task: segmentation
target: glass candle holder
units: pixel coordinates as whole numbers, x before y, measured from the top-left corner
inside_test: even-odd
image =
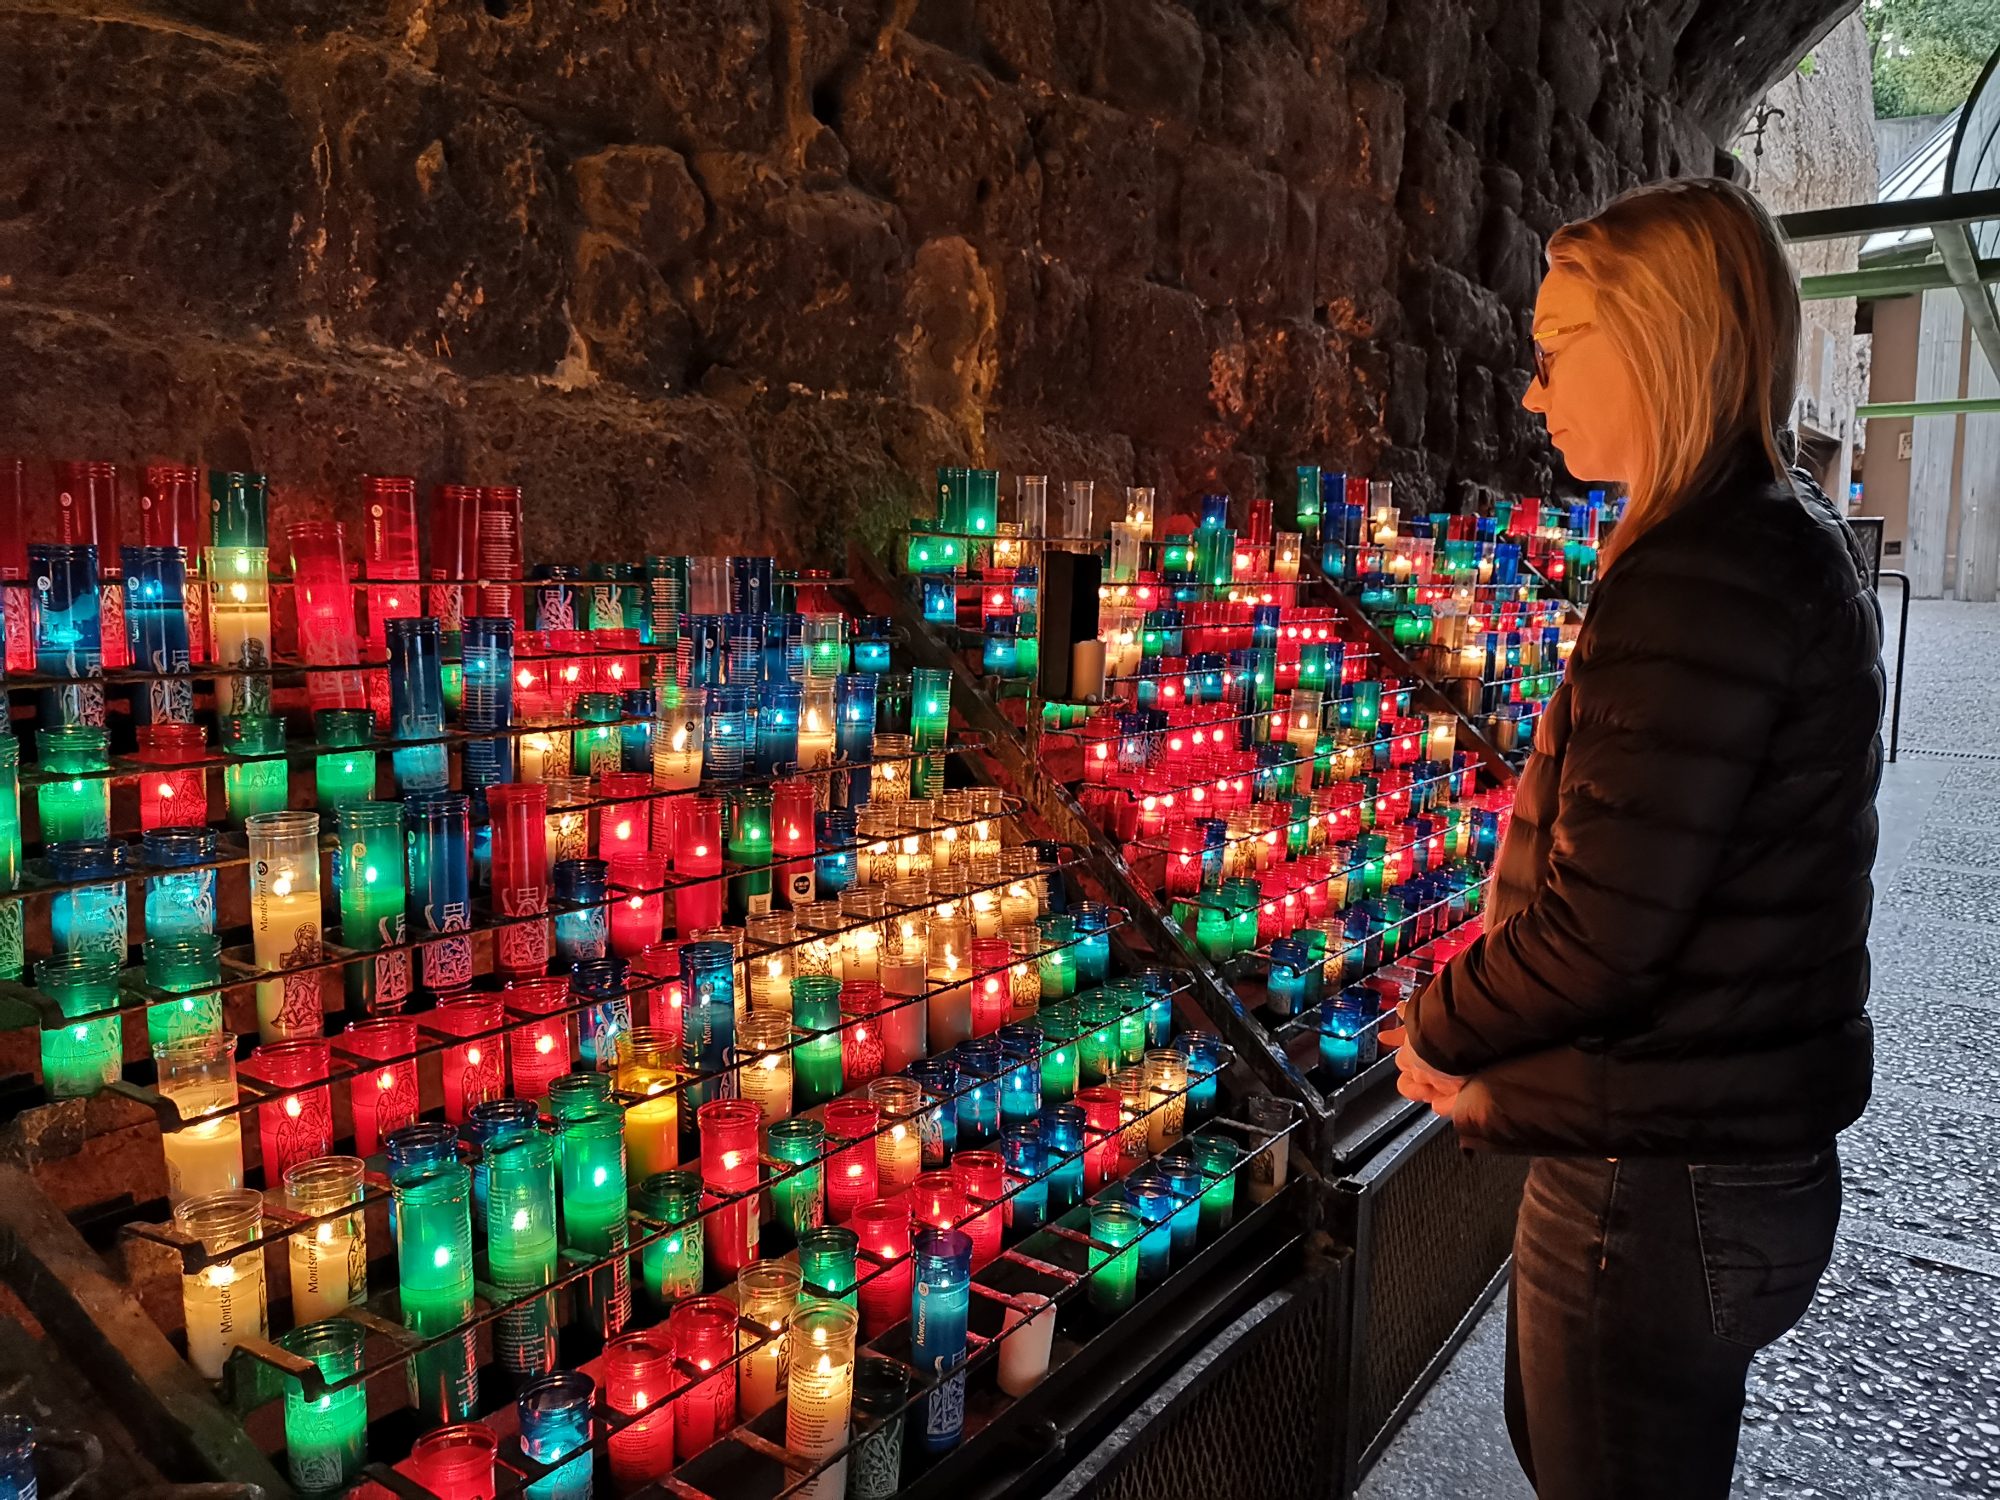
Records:
[[[223,777],[228,814],[232,822],[245,823],[254,816],[285,811],[289,795],[289,777],[283,720],[273,715],[231,715],[220,720],[220,742],[226,753],[244,759],[224,767]]]
[[[740,921],[749,913],[767,910],[771,903],[772,879],[766,868],[771,860],[771,796],[769,790],[758,788],[731,793],[725,802],[726,850],[729,860],[746,871],[729,880],[729,893],[731,920]]]
[[[155,1049],[180,1040],[222,1031],[220,940],[211,933],[189,937],[148,940],[145,955],[146,983],[174,998],[147,1006],[148,1045]]]
[[[570,1070],[574,1049],[568,1006],[568,983],[563,978],[543,978],[511,981],[503,987],[502,994],[509,1016],[520,1024],[507,1035],[514,1097],[533,1100],[546,1094],[553,1080]]]
[[[911,1328],[912,1362],[925,1377],[942,1376],[964,1362],[966,1356],[972,1253],[971,1239],[961,1230],[925,1228],[915,1234]],[[964,1425],[964,1374],[949,1376],[922,1401],[922,1441],[927,1452],[944,1452],[958,1444]]]
[[[204,568],[209,590],[209,620],[213,639],[215,664],[225,672],[217,678],[217,710],[224,715],[265,715],[270,712],[270,670],[272,653],[267,550],[261,541],[253,545],[225,545],[219,532],[216,545],[206,550]]]
[[[792,982],[793,1025],[805,1034],[793,1051],[793,1088],[795,1108],[804,1109],[836,1098],[844,1089],[843,1050],[838,1028],[841,981],[829,975],[801,975]]]
[[[701,780],[706,735],[704,719],[705,699],[700,693],[675,690],[661,692],[652,740],[652,770],[655,787],[666,790],[692,790]]]
[[[623,1139],[623,1112],[614,1104],[586,1106],[561,1120],[560,1166],[564,1246],[579,1257],[596,1260],[623,1250],[627,1242],[628,1184]],[[591,1275],[588,1284],[588,1310],[593,1326],[606,1335],[617,1332],[629,1322],[631,1303],[628,1259],[620,1255]]]
[[[376,782],[377,759],[375,751],[367,748],[373,741],[373,715],[367,710],[349,708],[319,710],[314,716],[315,741],[330,753],[321,754],[315,761],[315,781],[318,806],[323,810],[336,810],[344,806],[373,799]]]
[[[701,797],[682,799],[675,829],[674,872],[684,882],[675,893],[675,927],[680,934],[721,924],[724,890],[720,877],[723,868],[722,803],[719,799]]]
[[[236,1037],[218,1033],[194,1036],[154,1049],[159,1094],[173,1102],[183,1124],[162,1134],[170,1203],[177,1204],[192,1198],[241,1189],[245,1185],[240,1116],[231,1112],[238,1099],[234,1060]]]
[[[695,1297],[676,1306],[666,1325],[679,1362],[690,1371],[690,1385],[675,1402],[675,1447],[682,1463],[702,1453],[719,1437],[737,1426],[737,1377],[734,1369],[725,1369],[738,1350],[738,1305],[724,1297]]]
[[[692,1071],[705,1077],[690,1086],[689,1096],[698,1107],[716,1096],[716,1085],[709,1081],[728,1067],[728,1054],[736,1043],[735,956],[731,943],[705,940],[685,943],[681,951],[683,998],[683,1056]]]
[[[462,791],[432,790],[407,793],[404,804],[410,903],[417,911],[422,932],[435,934],[465,934],[471,926],[470,864],[471,860],[470,799]],[[435,995],[451,995],[468,988],[473,976],[473,946],[470,936],[442,936],[420,947],[420,983]]]
[[[787,1366],[786,1331],[799,1298],[803,1278],[799,1266],[792,1262],[761,1260],[745,1266],[735,1281],[739,1311],[738,1405],[741,1418],[750,1419],[769,1409],[784,1395]]]
[[[453,1160],[432,1168],[426,1177],[395,1185],[399,1289],[403,1322],[420,1338],[445,1340],[410,1357],[408,1369],[412,1401],[433,1422],[465,1421],[478,1405],[478,1368],[471,1334],[450,1337],[471,1315],[474,1295],[469,1171]]]
[[[652,1310],[663,1313],[685,1299],[700,1295],[703,1282],[703,1224],[700,1216],[701,1178],[694,1172],[678,1170],[647,1177],[633,1190],[633,1206],[640,1219],[644,1243],[640,1256],[642,1281]]]
[[[852,1419],[861,1433],[851,1452],[848,1482],[849,1500],[891,1500],[901,1489],[905,1420],[910,1382],[907,1367],[899,1361],[865,1354],[857,1361]]]
[[[383,1137],[414,1122],[419,1108],[416,1023],[405,1018],[385,1017],[351,1023],[334,1043],[335,1050],[353,1064],[348,1093],[358,1155],[373,1155]]]
[[[1129,1310],[1136,1299],[1139,1251],[1137,1244],[1146,1226],[1129,1205],[1115,1202],[1093,1204],[1090,1217],[1090,1237],[1089,1302],[1096,1311],[1111,1317]]]
[[[117,1013],[118,963],[101,955],[69,954],[39,960],[34,967],[35,986],[63,1012],[64,1024],[41,1031],[41,1060],[44,1091],[52,1098],[92,1096],[121,1075],[123,1050],[122,1020]]]
[[[122,967],[129,948],[129,913],[125,878],[129,849],[122,841],[88,840],[47,846],[46,857],[52,877],[59,882],[102,880],[107,883],[57,890],[48,905],[52,945],[57,953],[104,956]]]
[[[883,1035],[878,1016],[884,1001],[881,984],[871,981],[849,981],[842,985],[841,1009],[843,1073],[848,1087],[858,1087],[880,1076],[884,1068],[885,1052]]]
[[[285,1206],[299,1216],[324,1220],[295,1231],[288,1240],[293,1322],[303,1324],[330,1318],[365,1301],[367,1293],[367,1259],[365,1213],[361,1211],[366,1165],[358,1156],[325,1156],[297,1163],[286,1169],[282,1178]]]
[[[332,1146],[332,1119],[329,1088],[325,1085],[330,1069],[330,1047],[324,1040],[304,1039],[260,1045],[255,1049],[242,1070],[244,1075],[264,1086],[264,1097],[258,1108],[260,1153],[266,1181],[282,1181],[285,1171],[294,1164],[330,1154]]]
[[[319,868],[319,818],[311,812],[259,812],[245,821],[250,861],[250,913],[254,956],[260,968],[285,976],[258,981],[257,1002],[260,1033],[266,1042],[319,1035],[324,1028],[320,977],[315,967],[323,957]]]
[[[568,1371],[546,1375],[523,1388],[515,1403],[522,1452],[534,1467],[525,1491],[531,1500],[590,1500],[594,1457],[590,1444],[596,1383],[582,1372]]]
[[[612,953],[630,960],[661,939],[664,930],[668,857],[664,852],[645,850],[614,855],[607,863],[608,884],[617,896],[609,911],[609,943]]]
[[[1189,1076],[1187,1061],[1177,1050],[1161,1048],[1146,1051],[1143,1064],[1148,1106],[1147,1131],[1149,1149],[1156,1155],[1164,1154],[1180,1138],[1184,1129]]]
[[[908,1199],[900,1195],[862,1205],[854,1214],[849,1226],[856,1236],[859,1255],[857,1298],[866,1336],[872,1339],[910,1315],[911,1306],[913,1229]]]
[[[1005,1207],[1007,1222],[1018,1230],[1038,1228],[1046,1219],[1048,1212],[1048,1189],[1045,1175],[1047,1163],[1038,1120],[1025,1120],[1004,1126],[1002,1134],[1002,1155],[1007,1167],[1006,1186],[1008,1195]]]
[[[1040,1027],[1022,1024],[1004,1027],[999,1038],[1003,1057],[1008,1065],[1001,1081],[1000,1108],[1003,1125],[1032,1120],[1038,1117],[1043,1104],[1042,1057],[1046,1050],[1044,1033]]]
[[[486,1199],[484,1220],[491,1277],[495,1292],[505,1301],[521,1303],[501,1315],[494,1326],[494,1351],[503,1368],[518,1374],[547,1374],[556,1360],[556,1320],[552,1298],[535,1294],[554,1283],[559,1256],[554,1138],[532,1130],[488,1146],[485,1156]]]
[[[309,1398],[302,1382],[295,1377],[285,1378],[284,1424],[288,1469],[295,1488],[307,1496],[339,1493],[358,1478],[366,1457],[367,1392],[359,1376],[367,1330],[362,1324],[342,1319],[316,1322],[292,1329],[278,1341],[284,1351],[310,1361],[328,1384],[348,1383]]]
[[[706,1217],[706,1249],[712,1274],[732,1278],[755,1258],[759,1239],[759,1141],[760,1111],[753,1101],[717,1098],[701,1105],[698,1111],[701,1171],[705,1189],[703,1204]]]
[[[1119,1089],[1109,1085],[1095,1085],[1077,1090],[1075,1102],[1083,1110],[1086,1122],[1085,1175],[1087,1192],[1095,1193],[1106,1181],[1115,1178],[1121,1154],[1122,1113],[1123,1099]]]
[[[793,1316],[789,1339],[790,1376],[787,1403],[785,1447],[795,1456],[825,1465],[795,1492],[812,1500],[842,1500],[846,1493],[848,1461],[844,1454],[849,1442],[855,1374],[855,1350],[858,1322],[856,1311],[839,1303],[816,1301],[803,1304]]]
[[[20,807],[19,763],[20,742],[11,731],[0,734],[0,890],[12,891],[18,884],[23,852]],[[21,902],[0,903],[0,979],[20,979],[25,969],[25,921]],[[5,596],[8,590],[0,585],[0,598]],[[4,655],[4,640],[0,640],[0,655]]]
[[[751,688],[737,686],[709,688],[705,705],[703,771],[706,779],[718,782],[734,782],[742,778],[750,746],[753,696]]]
[[[492,1428],[482,1423],[467,1423],[442,1427],[416,1438],[409,1461],[411,1476],[442,1500],[494,1500],[497,1491],[495,1468],[498,1440]]]
[[[1200,1195],[1199,1226],[1203,1235],[1213,1235],[1227,1229],[1233,1220],[1237,1171],[1245,1152],[1237,1142],[1220,1136],[1210,1135],[1193,1138],[1186,1145],[1205,1182]]]
[[[624,1133],[630,1176],[639,1180],[670,1170],[679,1164],[679,1084],[682,1077],[679,1039],[650,1026],[631,1029],[627,1049],[616,1070],[616,1090],[630,1099],[624,1109]]]
[[[344,805],[336,814],[340,844],[334,864],[344,946],[372,956],[348,962],[342,969],[349,1012],[366,1015],[399,1009],[410,990],[410,955],[401,947],[406,935],[405,841],[402,803],[361,802]]]
[[[148,767],[139,779],[140,827],[147,830],[170,826],[204,824],[208,818],[207,773],[199,767],[182,768],[186,762],[202,759],[207,753],[206,732],[201,726],[183,722],[155,722],[140,725],[136,731],[139,749],[134,758]]]
[[[793,1110],[792,1028],[789,1018],[782,1014],[755,1014],[745,1017],[738,1031],[738,1044],[730,1054],[737,1065],[737,1083],[740,1096],[757,1104],[767,1126],[784,1120]]]
[[[267,1332],[267,1301],[262,1247],[253,1245],[262,1233],[262,1196],[254,1191],[238,1190],[192,1198],[174,1208],[174,1226],[181,1235],[198,1242],[214,1263],[183,1277],[183,1301],[189,1362],[205,1379],[220,1379],[230,1351],[244,1339],[263,1339]]]
[[[360,651],[354,606],[355,593],[348,570],[343,527],[338,522],[310,521],[294,523],[287,529],[301,658],[308,667],[351,667],[359,664]],[[308,699],[315,710],[329,708],[360,708],[366,704],[359,672],[315,671],[307,674]]]
[[[646,798],[652,786],[649,778],[643,773],[614,768],[597,776],[593,792],[602,804],[598,814],[598,854],[608,860],[620,855],[644,852],[650,846],[652,818]]]
[[[540,917],[548,907],[549,879],[547,826],[548,788],[532,781],[491,786],[486,792],[491,831],[491,885],[494,908],[509,923],[495,934],[494,968],[506,979],[545,973],[550,955],[550,925]]]
[[[817,898],[817,838],[814,783],[803,780],[785,780],[772,785],[770,809],[772,852],[776,865],[773,881],[775,896],[786,906],[795,908],[809,904]]]
[[[827,1180],[828,1216],[836,1223],[845,1221],[860,1205],[879,1196],[879,1180],[875,1134],[880,1122],[876,1106],[866,1099],[839,1099],[826,1106],[824,1113],[827,1134],[833,1149]]]
[[[445,716],[440,621],[426,616],[385,621],[390,697],[390,738],[403,743],[436,741],[444,735]],[[399,793],[406,797],[414,791],[446,790],[450,781],[447,751],[443,744],[421,743],[395,751],[391,760]]]
[[[109,769],[108,736],[103,728],[80,725],[38,728],[35,732],[39,761],[48,778],[36,789],[41,834],[45,844],[108,838],[110,822],[110,782],[99,774]]]
[[[682,1384],[674,1366],[674,1352],[667,1329],[657,1328],[646,1332],[622,1335],[608,1343],[602,1359],[606,1411],[630,1419],[609,1437],[607,1445],[613,1481],[626,1492],[664,1475],[674,1464],[674,1414],[677,1403],[668,1399]]]
[[[1288,1173],[1290,1131],[1298,1116],[1297,1101],[1259,1095],[1246,1101],[1246,1112],[1250,1123],[1261,1131],[1269,1132],[1277,1138],[1257,1152],[1246,1170],[1245,1185],[1248,1197],[1254,1204],[1268,1201],[1284,1188]]]
[[[913,1078],[883,1077],[869,1084],[869,1100],[876,1109],[882,1126],[875,1143],[879,1191],[891,1196],[913,1185],[923,1168],[921,1116],[924,1108],[923,1090]]]
[[[951,1174],[965,1199],[970,1214],[961,1224],[972,1240],[974,1270],[987,1266],[998,1254],[1001,1246],[1005,1187],[1005,1162],[1000,1152],[987,1150],[961,1150],[952,1157]]]
[[[1139,1244],[1138,1277],[1142,1284],[1156,1284],[1170,1271],[1172,1255],[1171,1223],[1178,1206],[1175,1196],[1162,1177],[1151,1169],[1143,1169],[1127,1178],[1122,1185],[1123,1196],[1144,1224]]]
[[[1083,1108],[1070,1104],[1051,1104],[1045,1106],[1040,1117],[1041,1137],[1048,1170],[1048,1210],[1051,1218],[1059,1217],[1084,1199],[1087,1188],[1084,1158],[1086,1118]]]
[[[472,1108],[485,1101],[500,1099],[504,1092],[504,1036],[499,1034],[503,1014],[501,1001],[495,996],[451,1000],[436,1007],[424,1020],[425,1027],[434,1033],[468,1039],[439,1053],[439,1066],[445,1121],[454,1124],[464,1124]]]
[[[778,1221],[797,1239],[821,1225],[824,1218],[824,1192],[826,1141],[822,1122],[804,1116],[779,1120],[767,1127],[766,1146],[776,1175],[770,1189]]]
[[[56,691],[69,694],[68,707],[58,711],[63,723],[83,722],[73,714],[81,711],[82,695],[73,691],[76,679],[101,677],[104,665],[104,592],[100,574],[100,554],[95,546],[32,543],[28,548],[29,575],[34,590],[35,671],[68,681]],[[102,718],[101,690],[96,694],[98,722]]]
[[[608,865],[603,860],[580,858],[557,860],[551,870],[555,914],[553,925],[556,962],[562,967],[605,958],[609,950]]]

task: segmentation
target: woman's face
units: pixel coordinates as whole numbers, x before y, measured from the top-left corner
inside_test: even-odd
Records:
[[[1596,294],[1574,270],[1555,264],[1540,285],[1533,322],[1533,334],[1542,351],[1541,366],[1546,375],[1532,378],[1522,401],[1525,409],[1543,415],[1550,438],[1574,478],[1591,482],[1628,483],[1634,476],[1636,446],[1643,416],[1637,385],[1625,361],[1594,324]]]

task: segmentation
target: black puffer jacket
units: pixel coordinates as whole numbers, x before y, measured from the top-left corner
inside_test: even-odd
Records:
[[[1866,1003],[1882,698],[1879,609],[1851,534],[1818,490],[1752,476],[1743,465],[1633,541],[1602,576],[1562,686],[1543,718],[1494,875],[1485,933],[1410,1004],[1408,1034],[1422,1060],[1468,1078],[1454,1115],[1466,1143],[1547,1154],[1749,1157],[1823,1146],[1860,1114],[1869,1096],[1873,1044]]]

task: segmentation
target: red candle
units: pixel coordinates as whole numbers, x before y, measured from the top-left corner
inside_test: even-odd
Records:
[[[573,1046],[568,980],[560,976],[512,980],[502,986],[501,998],[511,1019],[520,1023],[508,1032],[513,1098],[534,1100],[547,1093],[551,1080],[570,1070]]]
[[[149,767],[140,779],[140,816],[142,829],[200,826],[208,822],[207,784],[205,769],[167,769],[183,762],[200,759],[206,752],[205,731],[201,725],[166,722],[139,726],[136,732],[139,746],[138,759]]]
[[[353,586],[346,560],[343,527],[337,522],[295,522],[288,531],[301,656],[310,667],[344,667],[359,664],[359,643],[355,619]],[[367,706],[358,672],[316,671],[308,674],[308,696],[313,709]]]
[[[353,1022],[333,1043],[354,1070],[348,1087],[356,1153],[364,1157],[374,1154],[384,1136],[415,1121],[418,1111],[418,1073],[414,1054],[417,1046],[416,1023],[408,1018],[392,1017]]]
[[[9,671],[33,671],[36,653],[32,593],[28,585],[27,530],[27,464],[20,458],[0,458],[0,583],[0,601],[4,601],[5,668]],[[200,592],[197,588],[188,590],[190,600]]]
[[[643,772],[613,771],[601,774],[597,779],[595,795],[608,805],[600,807],[598,821],[598,855],[609,860],[621,854],[644,852],[649,846],[650,811],[646,799],[652,788],[651,777]]]
[[[873,1102],[859,1099],[838,1099],[828,1104],[823,1112],[828,1142],[836,1143],[828,1167],[826,1183],[829,1222],[840,1223],[852,1215],[857,1208],[879,1196],[876,1133],[880,1126],[879,1111]]]
[[[258,1112],[260,1145],[266,1182],[279,1182],[288,1166],[332,1153],[333,1138],[330,1092],[325,1083],[330,1071],[330,1046],[324,1039],[306,1039],[263,1044],[254,1049],[239,1071],[244,1078],[268,1086]]]
[[[786,780],[773,783],[771,815],[774,855],[778,862],[776,893],[787,905],[797,907],[814,901],[816,893],[812,855],[816,852],[815,831],[816,798],[813,783],[806,780]]]
[[[490,1427],[474,1422],[436,1429],[416,1440],[406,1469],[400,1464],[397,1471],[405,1472],[441,1500],[494,1500],[497,1436]],[[386,1487],[376,1486],[385,1498],[392,1494]]]
[[[972,941],[970,953],[972,970],[978,977],[972,982],[971,1027],[973,1037],[985,1036],[998,1030],[1006,1021],[1012,1006],[1011,981],[1008,969],[1012,962],[1012,946],[1005,938],[985,938]]]
[[[548,664],[548,685],[555,711],[563,718],[571,718],[574,701],[581,693],[593,690],[595,681],[591,658],[590,632],[570,629],[543,632],[553,659]]]
[[[951,1174],[965,1196],[973,1216],[963,1227],[972,1240],[972,1264],[975,1271],[992,1261],[999,1254],[1004,1210],[1005,1176],[1004,1160],[998,1152],[982,1150],[961,1150],[951,1160]]]
[[[720,1369],[720,1374],[694,1378],[673,1401],[675,1446],[681,1462],[693,1458],[736,1425],[737,1377],[732,1361],[737,1353],[737,1306],[727,1298],[710,1296],[689,1299],[675,1307],[667,1322],[667,1332],[678,1362],[700,1373]]]
[[[1087,1192],[1094,1192],[1114,1175],[1118,1158],[1121,1123],[1122,1096],[1118,1088],[1108,1085],[1098,1085],[1078,1089],[1074,1102],[1084,1110],[1086,1121],[1086,1144],[1084,1159]]]
[[[1202,831],[1190,824],[1176,828],[1171,835],[1165,873],[1165,891],[1168,896],[1190,896],[1198,894],[1202,886],[1205,839]]]
[[[855,1211],[849,1223],[859,1239],[858,1300],[864,1338],[872,1339],[910,1316],[912,1271],[909,1259],[913,1246],[909,1194],[899,1194],[893,1198],[864,1204]]]
[[[955,1228],[968,1212],[966,1195],[956,1176],[951,1171],[937,1171],[920,1174],[913,1184],[910,1193],[912,1211],[917,1222],[935,1228]]]
[[[883,989],[879,981],[858,980],[842,983],[840,1001],[843,1076],[847,1087],[856,1088],[882,1075],[886,1062],[886,1045],[879,1015],[884,1003]]]
[[[432,533],[430,577],[434,585],[429,589],[427,614],[437,617],[444,631],[460,630],[465,615],[463,581],[477,577],[476,546],[478,489],[470,485],[440,484],[434,487],[431,507]]]
[[[472,1105],[503,1097],[505,1076],[503,1036],[485,1034],[494,1032],[502,1025],[503,1007],[498,997],[475,997],[440,1004],[422,1020],[428,1028],[442,1035],[472,1039],[442,1050],[440,1062],[444,1115],[448,1123],[463,1124]]]
[[[533,917],[546,912],[548,897],[547,838],[547,791],[539,782],[502,783],[486,789],[491,823],[491,881],[495,908],[501,917]],[[495,969],[503,978],[541,976],[548,968],[550,948],[549,927],[547,920],[520,921],[498,930],[495,947]]]
[[[675,1368],[671,1326],[617,1336],[607,1345],[602,1358],[606,1405],[612,1412],[634,1418],[609,1438],[608,1447],[612,1476],[619,1488],[627,1492],[665,1474],[674,1465],[674,1412],[678,1402],[665,1399],[682,1385]]]
[[[522,577],[521,488],[515,485],[490,485],[479,489],[476,510],[476,561],[480,578],[490,580],[478,590],[478,615],[511,618],[518,627],[524,624],[521,590],[517,584],[496,581],[518,580]]]
[[[683,799],[675,833],[674,869],[676,876],[699,883],[683,886],[675,892],[675,930],[683,936],[699,929],[720,926],[725,884],[719,877],[723,869],[722,810],[720,799],[705,797]]]
[[[610,909],[610,942],[613,953],[632,960],[660,941],[664,927],[667,862],[664,854],[643,850],[612,855],[608,868],[608,883],[620,897]]]
[[[657,982],[647,987],[650,995],[648,1025],[672,1036],[677,1046],[684,1035],[684,993],[680,973],[680,943],[663,941],[651,944],[632,961],[633,971]]]
[[[757,1256],[759,1240],[759,1171],[758,1141],[761,1110],[753,1101],[721,1098],[704,1103],[698,1111],[699,1155],[704,1186],[703,1209],[706,1222],[705,1246],[711,1273],[731,1279]]]
[[[619,630],[592,632],[590,636],[594,656],[591,675],[593,690],[621,694],[626,690],[640,685],[640,640],[637,630]]]

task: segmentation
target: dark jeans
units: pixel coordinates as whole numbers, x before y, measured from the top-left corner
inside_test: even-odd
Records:
[[[1733,1471],[1748,1368],[1755,1352],[1790,1329],[1805,1312],[1831,1255],[1840,1209],[1839,1159],[1831,1146],[1814,1156],[1707,1166],[1666,1159],[1536,1158],[1531,1166],[1517,1228],[1507,1324],[1506,1414],[1512,1445],[1542,1500],[1726,1500]]]

